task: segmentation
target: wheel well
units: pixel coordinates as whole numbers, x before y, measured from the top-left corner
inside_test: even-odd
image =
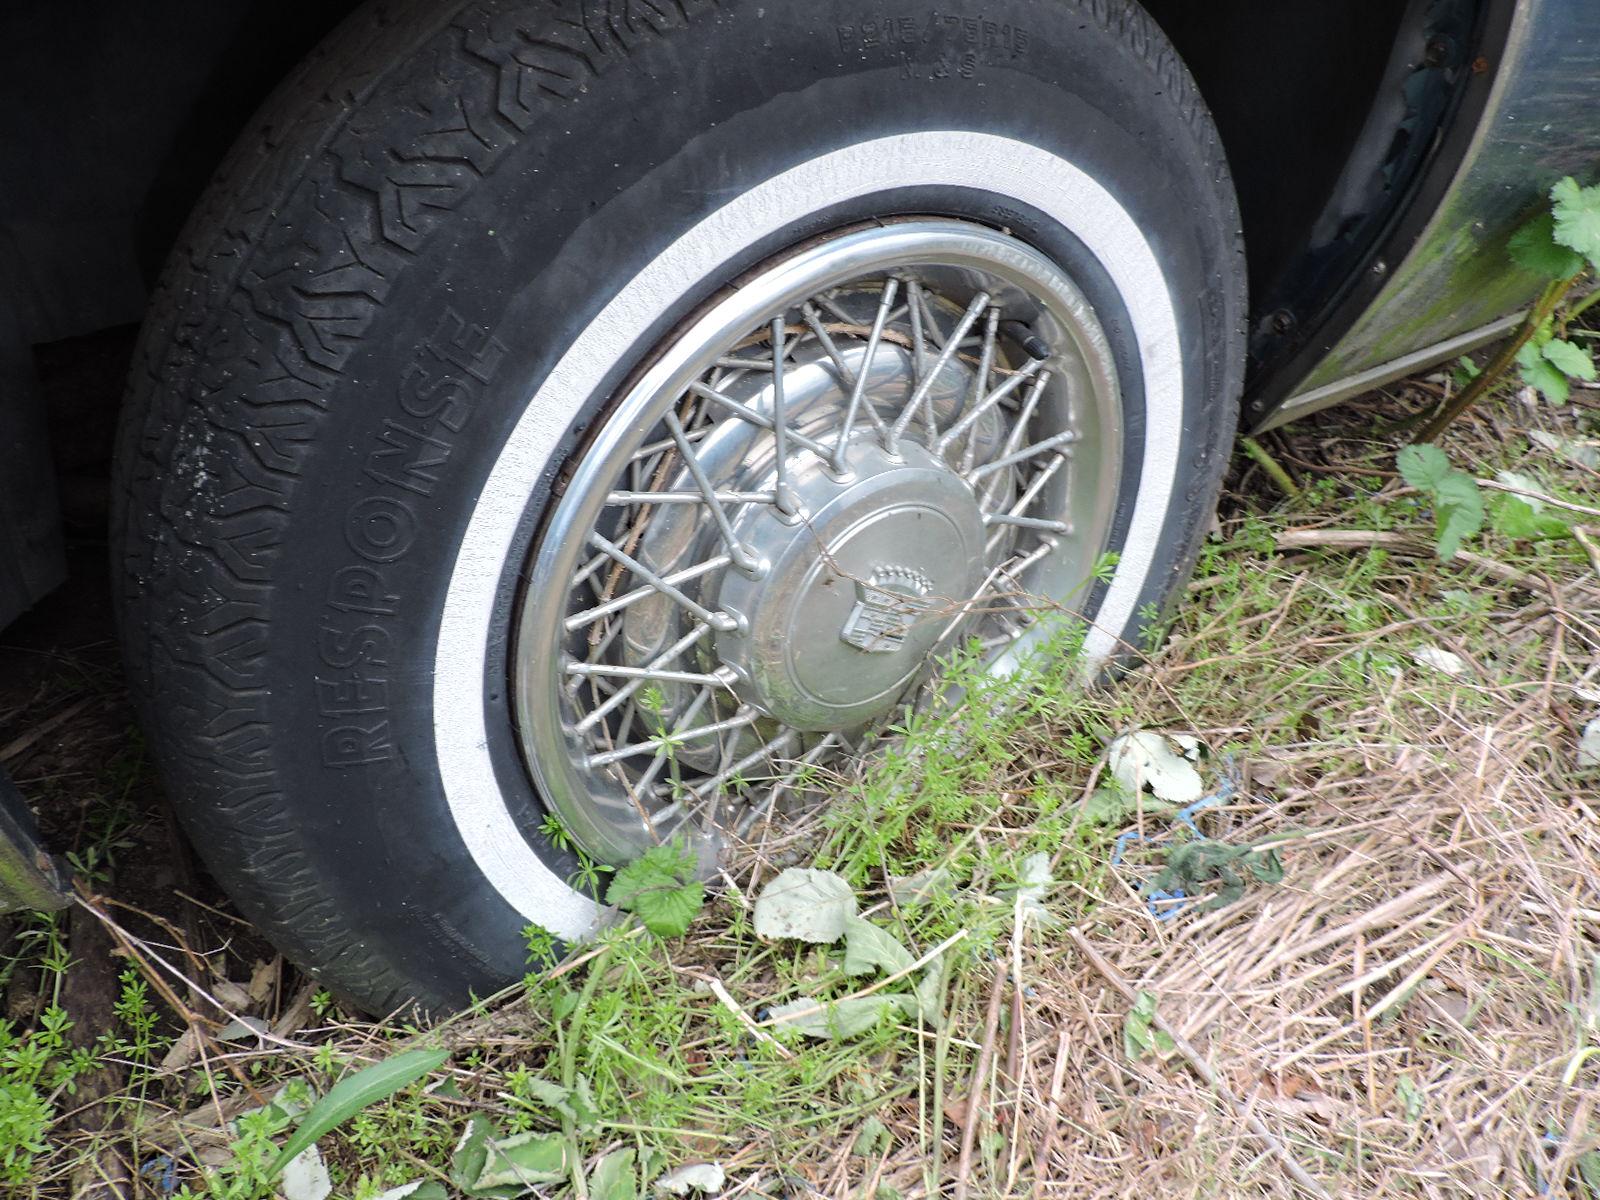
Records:
[[[1251,326],[1247,392],[1258,404],[1263,393],[1292,386],[1285,369],[1296,354],[1328,336],[1331,313],[1388,229],[1404,214],[1451,118],[1492,26],[1506,23],[1514,0],[1408,0],[1383,5],[1366,0],[1208,0],[1143,0],[1190,68],[1218,126],[1239,198],[1248,262]]]

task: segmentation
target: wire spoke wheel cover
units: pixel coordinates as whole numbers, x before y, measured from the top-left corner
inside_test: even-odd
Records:
[[[940,658],[976,643],[986,668],[1003,672],[1053,633],[1083,599],[1107,540],[1121,467],[1120,403],[1113,356],[1091,306],[1063,270],[1012,235],[959,220],[911,219],[836,233],[761,268],[666,341],[613,406],[584,451],[532,554],[515,634],[512,681],[522,750],[540,793],[580,847],[603,862],[623,863],[658,842],[687,834],[706,860],[800,786],[808,767],[854,749],[936,688]]]

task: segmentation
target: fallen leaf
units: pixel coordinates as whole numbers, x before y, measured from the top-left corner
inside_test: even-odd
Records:
[[[903,945],[884,929],[856,915],[851,915],[844,926],[845,952],[843,967],[846,974],[856,976],[880,971],[890,975],[909,967],[914,961],[912,954]]]
[[[256,1004],[264,1003],[279,981],[282,958],[276,958],[270,961],[257,960],[253,969],[247,991],[250,1000]]]
[[[726,1183],[726,1173],[720,1165],[714,1163],[686,1164],[667,1173],[656,1180],[654,1185],[657,1189],[674,1195],[685,1196],[692,1190],[707,1194],[718,1194]]]
[[[811,943],[826,944],[835,942],[844,934],[848,920],[857,913],[857,899],[846,880],[831,871],[803,868],[788,868],[768,883],[754,905],[753,921],[756,934],[763,938],[793,938]]]
[[[932,896],[948,892],[953,881],[952,873],[947,866],[941,865],[921,871],[909,877],[891,877],[890,894],[896,904],[902,906],[910,906],[924,902]]]
[[[1139,731],[1115,737],[1108,749],[1107,764],[1112,776],[1131,794],[1146,789],[1158,798],[1179,807],[1193,803],[1204,794],[1203,783],[1193,764],[1164,735],[1146,731]]]
[[[176,1039],[163,1058],[161,1064],[161,1069],[166,1072],[178,1071],[185,1067],[196,1057],[199,1047],[199,1034],[195,1028],[189,1027]]]
[[[259,1017],[249,1016],[242,1016],[228,1022],[217,1034],[217,1038],[222,1041],[235,1042],[247,1041],[253,1038],[257,1038],[268,1032],[270,1028],[269,1023]]]
[[[486,1152],[484,1164],[472,1186],[476,1190],[500,1187],[518,1187],[565,1181],[569,1175],[566,1141],[560,1134],[529,1132],[487,1141],[483,1146]]]
[[[1594,469],[1600,469],[1600,448],[1590,443],[1558,437],[1542,430],[1530,430],[1527,435],[1532,441],[1578,465]]]
[[[1577,752],[1577,766],[1582,769],[1600,766],[1600,715],[1588,721],[1579,740]]]
[[[632,1148],[613,1151],[603,1156],[596,1164],[587,1181],[590,1200],[634,1200],[637,1195],[637,1181],[635,1169],[635,1152]]]
[[[253,1002],[247,989],[239,984],[227,979],[216,979],[211,982],[211,992],[224,1009],[237,1013],[247,1010]]]
[[[332,1191],[331,1178],[318,1149],[313,1144],[289,1160],[283,1169],[279,1189],[285,1200],[324,1200]]]
[[[918,1007],[916,996],[902,995],[851,997],[827,1002],[804,996],[771,1008],[770,1017],[775,1029],[798,1032],[814,1039],[844,1039],[854,1037],[871,1030],[888,1016],[915,1016]]]
[[[1434,646],[1425,646],[1412,652],[1411,657],[1419,664],[1449,676],[1459,676],[1465,672],[1466,664],[1458,655]]]

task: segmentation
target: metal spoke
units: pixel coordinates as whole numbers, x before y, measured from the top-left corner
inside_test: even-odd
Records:
[[[769,417],[733,398],[715,390],[707,385],[697,382],[688,385],[691,392],[726,408],[751,424],[766,431],[773,431],[773,422]],[[827,460],[830,452],[826,446],[790,428],[786,435],[788,440]]]
[[[641,677],[629,681],[604,702],[588,713],[573,725],[573,732],[581,735],[586,733],[618,706],[629,699],[649,682],[649,678]],[[646,669],[653,670],[663,668],[708,633],[710,627],[702,623],[696,623],[688,633],[648,663]]]
[[[742,838],[763,814],[772,808],[779,796],[786,790],[790,789],[806,768],[815,764],[825,753],[842,743],[843,739],[838,733],[829,733],[799,759],[795,761],[795,766],[769,789],[765,797],[758,803],[750,806],[734,832]]]
[[[925,333],[922,316],[923,309],[920,299],[921,284],[917,279],[910,279],[907,284],[907,305],[912,337],[912,381],[919,384],[923,376],[923,366],[925,359]]]
[[[716,498],[716,490],[685,438],[683,428],[675,413],[669,411],[665,418],[668,429],[684,458],[686,466],[700,491],[720,533],[735,566],[747,572],[756,570],[759,560],[739,539],[733,530],[724,510]]]
[[[990,301],[989,293],[980,292],[969,305],[958,325],[936,359],[931,369],[919,379],[916,389],[891,428],[889,437],[884,444],[887,451],[895,454],[898,440],[903,435],[917,409],[924,403],[928,404],[927,422],[930,442],[934,441],[938,435],[931,404],[927,399],[935,382],[958,348],[958,344],[970,327]]]
[[[921,313],[921,317],[925,338],[930,342],[936,342],[942,346],[952,343],[959,343],[964,335],[959,330],[951,335],[948,341],[944,339],[936,315],[929,302],[926,289],[919,287],[916,294],[916,300]]]
[[[997,459],[981,464],[966,475],[967,480],[974,482],[992,473],[1047,452],[1059,449],[1070,444],[1078,439],[1078,434],[1072,430],[1066,430]]]
[[[785,347],[786,325],[781,316],[771,322],[772,353],[775,366],[772,385],[772,399],[774,431],[775,481],[776,507],[784,516],[792,516],[799,510],[799,504],[788,482],[789,471],[786,416],[785,373],[780,366],[786,355]]]
[[[1070,526],[1064,521],[1013,515],[1008,513],[990,513],[983,518],[986,525],[1003,525],[1062,534],[1070,533]]]
[[[695,727],[685,732],[656,736],[644,742],[630,744],[599,754],[589,756],[584,762],[589,767],[600,766],[645,754],[664,753],[674,745],[697,740],[750,725],[760,719],[760,712],[749,706],[742,706],[733,717],[722,721]]]
[[[777,747],[787,744],[798,736],[798,731],[786,728],[776,736],[737,761],[726,767],[691,790],[695,798],[703,800],[720,788],[727,780],[770,755]]]
[[[636,491],[618,491],[607,494],[607,505],[708,503],[705,493],[684,491],[662,492]],[[711,498],[712,502],[724,504],[776,504],[775,493],[758,492],[716,491]]]
[[[944,453],[950,446],[975,426],[985,414],[1008,397],[1024,383],[1041,371],[1044,365],[1042,360],[1030,360],[1028,364],[1010,376],[1000,385],[987,395],[947,430],[938,440],[934,447],[936,453]],[[1044,370],[1034,382],[1034,396],[1048,383],[1049,372]]]
[[[1000,316],[999,306],[991,306],[987,313],[979,356],[979,361],[968,403],[974,408],[987,393],[994,363]]]
[[[607,555],[601,553],[596,555],[581,566],[574,574],[571,581],[571,586],[576,587],[581,585],[587,581],[603,566],[612,561]]]
[[[1043,489],[1067,461],[1065,455],[1058,454],[1047,463],[1033,478],[1025,489],[1007,511],[1007,516],[1016,517],[1023,515],[1025,511],[1037,498]],[[998,531],[986,541],[986,553],[992,553],[1005,533],[1003,529]],[[1070,534],[1070,526],[1061,532]],[[985,513],[986,520],[993,514]]]
[[[856,319],[852,314],[844,310],[837,302],[831,294],[824,294],[814,297],[814,303],[818,304],[827,309],[836,319],[845,324],[854,324]]]
[[[887,317],[894,301],[899,283],[898,279],[890,278],[886,283],[871,328],[863,355],[862,365],[854,383],[831,460],[836,473],[843,474],[848,470],[847,448],[857,414],[862,402],[864,390],[873,367]],[[869,402],[866,409],[875,420],[877,415]]]
[[[647,667],[632,667],[616,665],[572,662],[565,667],[568,674],[587,677],[598,676],[668,683],[698,684],[731,688],[733,680],[732,674],[690,672],[654,669]]]
[[[625,594],[570,616],[564,622],[565,628],[570,631],[580,628],[604,617],[628,607],[650,595],[659,594],[659,589],[651,584],[646,584]],[[662,577],[662,582],[675,587],[720,569],[730,564],[732,559],[725,555],[720,555],[706,561]]]
[[[738,627],[738,621],[727,613],[712,612],[689,597],[676,587],[613,544],[597,532],[591,532],[590,543],[619,562],[660,593],[673,600],[694,615],[714,628],[721,630],[732,630]]]

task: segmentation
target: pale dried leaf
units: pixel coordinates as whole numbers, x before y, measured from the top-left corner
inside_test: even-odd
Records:
[[[688,1195],[691,1190],[706,1194],[718,1194],[726,1183],[726,1173],[720,1165],[712,1163],[684,1165],[666,1173],[656,1180],[654,1185],[658,1190],[681,1196]]]
[[[768,883],[754,905],[753,921],[756,934],[764,939],[793,938],[811,943],[826,944],[836,942],[844,933],[848,922],[857,912],[857,899],[846,880],[831,871],[803,868],[788,868]]]
[[[1465,672],[1466,664],[1458,655],[1435,646],[1425,646],[1412,652],[1412,658],[1419,664],[1449,676],[1459,676]]]
[[[1146,788],[1158,798],[1179,807],[1193,803],[1204,794],[1203,782],[1193,764],[1163,735],[1147,731],[1139,731],[1115,737],[1108,750],[1107,764],[1112,776],[1131,794]]]
[[[331,1177],[315,1145],[308,1147],[288,1161],[283,1170],[279,1186],[280,1191],[285,1200],[324,1200],[332,1191]]]
[[[1579,740],[1577,752],[1577,764],[1580,769],[1600,766],[1600,715],[1588,721]]]

